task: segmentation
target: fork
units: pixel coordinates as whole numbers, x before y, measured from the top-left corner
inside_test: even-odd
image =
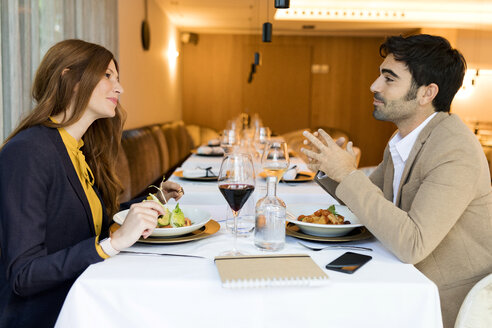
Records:
[[[373,249],[365,247],[360,246],[344,245],[330,245],[322,247],[314,247],[298,242],[298,244],[309,249],[313,251],[320,251],[326,249],[335,249],[333,248],[340,249],[358,250],[373,251]]]

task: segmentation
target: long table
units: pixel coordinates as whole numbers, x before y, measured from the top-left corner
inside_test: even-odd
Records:
[[[181,184],[186,192],[179,204],[193,205],[210,212],[214,220],[219,221],[222,227],[217,233],[205,239],[179,244],[136,244],[128,250],[200,255],[207,259],[122,254],[90,266],[77,280],[68,294],[55,327],[198,327],[379,327],[442,327],[438,288],[412,265],[403,263],[374,238],[349,244],[373,248],[374,252],[364,252],[374,258],[353,275],[325,270],[325,265],[346,251],[339,250],[310,251],[297,244],[297,239],[287,236],[285,248],[279,253],[292,254],[308,254],[329,276],[329,284],[315,287],[281,287],[230,289],[222,287],[219,275],[213,260],[220,252],[232,248],[232,234],[223,228],[227,206],[215,183],[188,181],[173,177],[170,179]],[[334,204],[334,199],[313,182],[294,184],[279,184],[277,195],[288,204],[311,203]],[[219,168],[221,159],[193,155],[183,164],[183,168],[193,168],[206,165]],[[253,236],[238,238],[238,247],[250,254],[265,254],[253,246]],[[266,189],[263,179],[257,179],[253,200],[262,197]],[[304,164],[297,159],[292,160],[303,168]]]

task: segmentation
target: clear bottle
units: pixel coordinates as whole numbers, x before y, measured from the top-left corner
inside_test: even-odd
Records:
[[[282,249],[285,243],[285,229],[286,207],[284,202],[276,196],[277,178],[273,176],[267,178],[267,195],[257,202],[255,212],[255,234],[254,243],[258,248],[272,251],[276,251]]]

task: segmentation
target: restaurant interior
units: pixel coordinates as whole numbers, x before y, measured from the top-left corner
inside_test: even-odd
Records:
[[[32,107],[28,99],[30,82],[43,52],[54,42],[69,37],[80,37],[103,44],[115,53],[120,65],[120,78],[125,91],[119,100],[128,114],[124,129],[131,129],[164,122],[183,121],[184,125],[210,129],[220,134],[228,121],[243,113],[250,115],[257,113],[274,134],[279,135],[319,127],[335,129],[347,136],[361,152],[359,167],[370,167],[379,164],[386,142],[395,130],[394,124],[373,120],[372,115],[372,94],[368,88],[377,76],[381,59],[377,49],[386,36],[425,33],[444,36],[464,54],[469,68],[463,86],[453,102],[451,111],[460,116],[478,136],[490,161],[491,153],[492,112],[488,108],[491,95],[488,91],[492,85],[492,25],[490,1],[420,1],[390,0],[377,2],[296,0],[290,1],[290,9],[276,8],[275,1],[249,0],[170,0],[96,1],[90,0],[79,4],[75,1],[64,1],[35,9],[21,2],[17,5],[4,4],[4,14],[17,13],[21,28],[12,29],[4,20],[2,36],[10,31],[29,38],[20,46],[10,44],[16,37],[4,38],[3,53],[4,81],[2,126],[0,136],[3,140],[16,124],[19,117]],[[19,65],[24,70],[22,83],[7,69],[10,64],[8,54],[12,57],[30,47],[29,41],[41,44],[40,48]],[[69,27],[62,11],[71,11],[81,21]],[[264,42],[263,23],[271,23],[270,42]],[[142,40],[144,21],[150,44],[144,49]],[[23,91],[10,97],[11,90],[6,85],[18,85]],[[41,28],[38,35],[28,31],[37,21]],[[57,18],[53,27],[51,14]]]
[[[116,172],[124,187],[120,202],[147,195],[151,186],[168,179],[181,184],[185,193],[180,204],[185,212],[192,206],[212,213],[217,227],[204,222],[199,236],[180,237],[173,242],[142,242],[131,247],[135,253],[156,250],[168,257],[161,261],[145,262],[145,258],[121,253],[104,266],[97,264],[88,268],[70,291],[56,327],[87,327],[95,323],[123,327],[151,326],[160,320],[170,327],[193,327],[200,321],[204,327],[228,327],[235,323],[237,327],[324,327],[319,313],[343,303],[358,310],[357,316],[346,309],[329,315],[334,327],[443,327],[438,288],[412,265],[403,263],[361,225],[359,239],[346,239],[356,248],[374,256],[374,262],[356,277],[331,272],[333,299],[304,287],[296,289],[295,300],[313,298],[314,304],[297,304],[299,316],[285,316],[285,310],[294,297],[281,289],[240,291],[241,298],[222,288],[214,264],[199,262],[190,270],[188,257],[211,258],[230,243],[230,231],[234,232],[234,245],[256,255],[250,229],[238,238],[239,226],[225,227],[237,213],[227,207],[216,186],[222,158],[198,157],[202,146],[224,146],[225,129],[238,128],[242,138],[250,142],[240,146],[254,148],[259,127],[268,127],[272,137],[278,137],[288,145],[289,164],[308,171],[303,132],[324,129],[335,139],[340,136],[353,143],[358,167],[368,176],[381,161],[385,147],[396,129],[395,124],[373,119],[374,96],[369,87],[380,74],[381,57],[378,49],[387,36],[429,34],[443,36],[465,56],[467,69],[463,84],[452,103],[451,112],[459,116],[479,140],[492,172],[492,7],[492,1],[480,0],[350,0],[92,0],[26,1],[2,0],[0,6],[2,40],[0,44],[0,139],[4,141],[25,114],[31,109],[30,90],[36,69],[45,52],[56,42],[69,38],[78,38],[103,45],[113,52],[118,62],[120,83],[125,89],[118,100],[126,115]],[[332,202],[333,198],[314,183],[315,172],[308,172],[307,184],[285,181],[274,186],[286,204]],[[160,317],[162,295],[169,295],[193,306],[176,308],[165,318]],[[256,183],[255,195],[244,206],[255,214],[255,204],[268,191],[264,179]],[[304,250],[293,237],[286,242],[284,251],[297,254]],[[310,255],[323,271],[329,259],[320,252],[310,251]],[[257,314],[238,318],[238,313],[257,302]],[[330,242],[331,235],[316,239],[307,232],[309,242]],[[176,278],[175,282],[156,277],[156,273]],[[166,289],[162,294],[155,293],[155,285]],[[221,308],[221,315],[212,315],[215,308]],[[192,176],[199,167],[202,176]],[[349,316],[354,321],[345,325]],[[388,311],[376,312],[386,306]]]
[[[464,54],[468,65],[467,78],[464,86],[453,103],[452,112],[456,113],[476,131],[490,157],[490,136],[492,113],[489,108],[492,83],[492,20],[485,18],[491,5],[489,1],[427,1],[382,1],[373,6],[366,1],[291,1],[291,5],[314,10],[318,7],[324,14],[322,18],[298,17],[291,20],[276,18],[284,9],[274,9],[274,1],[246,0],[231,1],[169,0],[148,1],[148,18],[151,34],[151,46],[147,52],[140,45],[140,24],[146,12],[142,1],[119,1],[118,6],[119,55],[121,67],[121,80],[126,89],[121,101],[128,112],[127,129],[154,123],[180,119],[186,123],[211,128],[220,132],[226,121],[242,113],[258,113],[266,125],[279,135],[305,128],[331,127],[345,131],[361,152],[360,166],[378,165],[384,146],[395,129],[391,123],[380,122],[372,119],[372,95],[368,87],[377,76],[381,59],[377,49],[386,35],[425,33],[444,36]],[[408,20],[386,19],[382,12],[391,10],[413,16]],[[271,42],[262,42],[262,24],[269,21],[273,25]],[[260,62],[249,84],[248,80],[255,53],[260,53]],[[366,19],[352,19],[354,14],[365,15]],[[325,13],[331,7],[331,16]]]
[[[489,1],[433,1],[431,6],[427,1],[382,1],[373,6],[364,1],[291,1],[291,5],[313,11],[317,8],[323,12],[322,18],[315,17],[277,18],[285,9],[275,9],[273,1],[181,0],[153,0],[148,2],[148,20],[151,33],[151,45],[147,51],[141,47],[140,26],[145,14],[144,1],[119,1],[118,7],[119,57],[121,68],[121,80],[126,90],[121,102],[128,112],[127,129],[160,122],[183,120],[186,124],[209,128],[220,132],[227,121],[242,113],[258,113],[266,125],[276,134],[326,127],[342,130],[361,151],[359,167],[373,166],[379,164],[385,144],[396,128],[390,123],[372,119],[372,94],[368,88],[377,75],[381,60],[377,49],[386,35],[424,33],[442,35],[463,53],[467,61],[468,69],[464,86],[453,102],[452,111],[461,117],[479,137],[490,162],[492,154],[491,146],[492,112],[489,108],[492,83],[492,20],[485,18],[491,5]],[[262,27],[265,22],[273,23],[271,42],[262,42]],[[410,19],[386,19],[383,12],[398,12],[413,11],[406,14]],[[252,80],[248,82],[255,53],[261,56]],[[355,15],[365,15],[365,19],[351,18]],[[441,11],[445,4],[446,12]]]

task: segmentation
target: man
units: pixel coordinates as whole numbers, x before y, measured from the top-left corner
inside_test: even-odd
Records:
[[[451,101],[462,84],[466,66],[463,56],[441,37],[426,35],[417,35],[406,37],[390,37],[380,46],[380,53],[384,60],[380,67],[380,75],[370,88],[374,95],[374,114],[375,119],[393,122],[398,129],[385,148],[383,160],[369,178],[357,170],[351,141],[343,150],[322,129],[313,135],[307,132],[303,133],[317,151],[302,150],[312,160],[311,169],[318,170],[317,182],[326,190],[348,206],[374,235],[403,262],[412,263],[439,287],[444,326],[453,327],[459,309],[467,293],[475,283],[492,271],[492,198],[490,174],[484,153],[476,138],[457,116],[449,113]]]

